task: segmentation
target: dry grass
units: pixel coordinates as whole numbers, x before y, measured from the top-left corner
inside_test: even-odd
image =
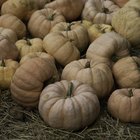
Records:
[[[27,110],[26,110],[18,105],[11,99],[10,92],[7,90],[3,91],[2,91],[1,95],[0,112],[0,140],[50,140],[48,139],[55,140],[63,140],[67,139],[71,140],[76,139],[80,140],[84,139],[89,140],[120,140],[139,140],[140,138],[140,124],[122,123],[117,120],[113,119],[108,113],[106,107],[106,101],[101,101],[101,112],[99,117],[96,122],[89,127],[85,128],[82,130],[75,132],[70,132],[62,130],[55,129],[50,127],[46,125],[40,117],[37,109],[31,110],[33,111]]]

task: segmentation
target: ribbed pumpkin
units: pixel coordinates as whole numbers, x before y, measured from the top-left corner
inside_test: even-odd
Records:
[[[66,80],[77,80],[83,83],[88,84],[94,88],[97,92],[97,96],[100,98],[104,97],[109,96],[114,84],[114,82],[111,70],[105,63],[98,63],[98,62],[87,59],[79,59],[81,60],[77,60],[73,61],[65,66],[62,72],[61,79]]]
[[[40,94],[43,88],[44,84],[44,82],[51,79],[52,78],[58,78],[57,71],[56,67],[55,67],[54,63],[49,60],[47,61],[41,58],[35,58],[28,61],[27,61],[20,66],[16,71],[13,77],[10,88],[13,99],[18,103],[23,106],[28,107],[33,107],[37,106]],[[54,79],[57,80],[59,79]]]
[[[95,95],[96,91],[92,88],[86,84],[84,84],[78,81],[69,81],[63,80],[50,85],[46,87],[45,87],[40,96],[39,105],[39,112],[41,116],[46,123],[52,127],[61,129],[70,130],[78,130],[88,126],[89,125],[93,123],[98,116],[100,111],[100,105],[97,96]]]

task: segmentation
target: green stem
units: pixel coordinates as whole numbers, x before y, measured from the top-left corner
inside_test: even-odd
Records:
[[[53,20],[56,13],[54,13],[48,16],[48,20],[52,20],[51,21]]]
[[[129,97],[132,97],[133,96],[133,92],[132,89],[129,89],[128,93],[129,91]]]
[[[72,94],[73,88],[73,84],[74,83],[70,82],[67,93],[67,97],[66,95],[67,99],[69,97],[70,98]]]

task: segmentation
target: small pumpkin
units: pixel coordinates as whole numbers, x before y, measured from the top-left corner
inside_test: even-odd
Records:
[[[139,71],[140,65],[140,58],[135,56],[131,56],[133,57],[126,57],[119,60],[115,63],[112,69],[113,69],[113,73],[116,81],[120,88],[140,88],[140,69]]]
[[[29,31],[33,37],[43,38],[42,39],[50,32],[50,31],[53,26],[60,22],[64,22],[65,20],[64,16],[59,12],[50,8],[46,8],[48,9],[44,9],[38,10],[32,14],[32,15],[28,23],[28,27]]]
[[[78,130],[87,126],[93,123],[98,116],[100,111],[100,104],[98,99],[96,95],[96,91],[88,85],[75,80],[71,81],[62,80],[62,81],[49,85],[43,89],[43,90],[40,96],[39,105],[39,112],[41,116],[46,123],[52,127],[61,129],[70,130]]]
[[[110,97],[108,101],[107,107],[109,112],[114,118],[118,119],[123,122],[129,122],[136,123],[140,123],[140,106],[139,108],[140,104],[140,89],[130,88],[125,88],[121,89],[118,89],[113,92]]]
[[[31,52],[42,52],[43,50],[43,40],[39,38],[34,38],[30,39],[26,38],[24,39],[18,40],[15,44],[20,54],[20,58],[21,58],[27,54]]]
[[[0,27],[8,28],[14,30],[12,31],[16,32],[16,34],[18,38],[19,39],[20,39],[26,36],[26,27],[24,23],[19,19],[15,16],[10,14],[5,14],[1,16],[0,17]]]
[[[108,65],[107,65],[104,63],[98,63],[98,62],[87,59],[81,59],[73,61],[65,66],[62,72],[61,79],[64,80],[77,80],[81,82],[89,85],[93,87],[97,92],[98,93],[96,93],[99,98],[102,98],[107,96],[111,94],[110,93],[114,85],[114,82],[111,70]]]
[[[91,59],[95,61],[107,63],[111,68],[115,62],[121,58],[128,56],[129,56],[130,43],[123,37],[117,33],[113,32],[106,33],[102,35],[92,42],[88,48],[86,54],[86,58]]]
[[[112,15],[117,11],[120,9],[116,4],[115,6],[115,3],[109,0],[88,0],[85,4],[82,14],[82,19],[85,19],[93,22],[94,23],[99,24],[97,23],[102,24],[102,23],[105,24],[111,24]]]
[[[18,62],[11,59],[5,59],[7,60],[2,59],[1,61],[0,59],[0,88],[3,89],[8,89],[10,86],[11,81],[14,74],[16,70],[19,66]]]
[[[21,65],[20,66],[16,71],[13,77],[10,88],[13,99],[18,103],[23,106],[28,107],[36,107],[38,103],[40,94],[43,88],[45,80],[46,81],[51,79],[49,78],[54,78],[52,77],[58,78],[57,75],[57,70],[53,62],[49,60],[48,61],[41,58],[34,58],[29,61],[27,61]],[[54,79],[57,80],[59,79]]]
[[[62,34],[63,33],[57,32],[53,32],[51,33],[50,33],[46,36],[45,37],[43,40],[43,46],[44,50],[55,58],[57,62],[63,66],[64,66],[74,60],[76,60],[80,58],[80,53],[76,46],[71,39],[70,39]]]

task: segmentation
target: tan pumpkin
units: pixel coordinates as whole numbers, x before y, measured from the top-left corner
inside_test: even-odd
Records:
[[[140,58],[135,56],[136,57],[132,56],[134,57],[126,57],[121,59],[114,64],[113,69],[113,73],[116,81],[120,88],[140,88],[140,69],[139,71],[140,63]]]
[[[113,31],[113,29],[111,25],[103,24],[95,24],[91,25],[88,29],[88,33],[90,41],[91,42],[92,42],[97,38],[103,34],[109,32]]]
[[[81,52],[85,51],[87,48],[89,43],[89,39],[87,29],[81,25],[80,24],[72,23],[61,22],[57,24],[51,29],[51,32],[60,32],[65,36],[72,40],[75,45],[80,51]]]
[[[0,27],[0,35],[4,36],[13,43],[15,43],[17,41],[17,37],[16,33],[12,30],[8,28]]]
[[[93,87],[97,92],[98,93],[96,93],[99,98],[105,97],[109,95],[113,87],[114,83],[114,82],[111,70],[105,63],[98,63],[98,62],[87,59],[79,59],[81,60],[77,60],[73,61],[65,66],[62,72],[61,79],[66,80],[77,80],[81,82],[89,85]]]
[[[11,29],[16,32],[18,39],[22,38],[26,36],[26,27],[24,23],[19,19],[15,16],[10,14],[5,14],[1,16],[0,17],[0,27],[8,28]]]
[[[28,28],[32,36],[36,37],[43,38],[49,33],[52,27],[56,24],[60,22],[64,22],[65,20],[64,16],[59,12],[50,8],[46,8],[48,9],[44,9],[38,10],[32,14],[32,15],[28,23]]]
[[[22,39],[17,41],[15,44],[20,54],[20,58],[21,58],[27,54],[31,52],[42,52],[43,50],[43,40],[39,38],[34,38],[30,39],[26,38],[27,39]]]
[[[44,82],[48,80],[53,77],[56,77],[57,75],[57,70],[54,64],[49,60],[47,61],[41,58],[35,58],[28,61],[27,61],[20,66],[16,71],[13,77],[10,88],[13,99],[18,103],[23,106],[28,107],[33,107],[37,106],[40,94],[43,88],[44,84]],[[54,79],[57,80],[59,79]]]
[[[3,89],[8,89],[10,86],[11,81],[14,74],[16,70],[19,66],[18,62],[11,59],[2,60],[4,59],[0,60],[0,88]]]
[[[73,21],[77,19],[81,14],[84,6],[84,1],[80,0],[56,0],[54,1],[53,1],[45,5],[45,8],[50,8],[55,9],[59,11],[63,14],[67,21]]]
[[[16,47],[11,41],[7,39],[7,37],[0,35],[0,58],[7,59],[12,59],[16,60],[18,57],[19,53]]]
[[[119,59],[124,57],[129,56],[130,43],[124,38],[118,34],[114,32],[108,32],[110,33],[106,33],[97,38],[96,40],[91,43],[87,50],[86,54],[86,58],[91,59],[95,61],[107,63],[111,68],[115,62]]]
[[[113,3],[116,3],[119,7],[123,7],[129,0],[111,0],[115,2]]]
[[[113,16],[114,12],[118,11],[120,8],[111,1],[109,0],[88,0],[85,4],[82,14],[82,19],[85,19],[93,22],[94,23],[100,23],[107,24],[111,24],[112,14]]]
[[[72,40],[71,40],[67,37],[62,34],[62,33],[57,32],[54,32],[50,33],[46,36],[45,37],[43,40],[43,46],[44,50],[54,57],[58,63],[64,66],[74,60],[76,60],[80,58],[80,53],[76,46],[75,45]]]
[[[140,27],[140,13],[139,15],[140,7],[140,1],[136,3],[138,5],[139,9],[132,5],[131,7],[124,7],[114,14],[114,15],[112,19],[112,25],[116,32],[117,32],[127,39],[133,46],[133,47],[138,48],[140,48],[140,31],[139,33]]]
[[[4,14],[10,14],[14,15],[20,19],[23,20],[21,19],[26,20],[24,19],[28,20],[33,12],[38,9],[38,6],[35,0],[10,0],[6,1],[2,6],[1,9],[1,13]]]
[[[123,122],[129,122],[136,123],[140,123],[140,89],[130,88],[122,88],[124,89],[119,89],[114,91],[111,95],[108,101],[108,110],[111,115],[116,118],[122,121]]]
[[[39,112],[41,116],[46,123],[52,127],[61,129],[70,130],[78,130],[87,126],[93,123],[98,116],[100,111],[100,104],[98,99],[96,95],[95,96],[96,91],[92,88],[89,86],[78,81],[70,81],[62,80],[62,81],[52,84],[44,88],[40,96],[39,105]]]
[[[42,58],[46,60],[47,59],[48,61],[48,59],[55,63],[55,61],[54,57],[49,54],[45,52],[32,52],[25,55],[25,56],[21,58],[20,63],[20,65],[27,61],[29,61],[31,59],[38,57]]]

